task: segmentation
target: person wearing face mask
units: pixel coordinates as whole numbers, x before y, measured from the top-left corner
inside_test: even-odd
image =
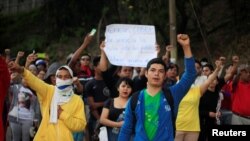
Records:
[[[34,141],[52,141],[50,140],[57,141],[73,141],[72,132],[84,131],[86,124],[84,109],[84,105],[82,99],[78,96],[74,94],[73,89],[73,73],[71,69],[67,66],[62,66],[57,69],[56,74],[56,86],[47,84],[32,74],[31,72],[24,68],[13,62],[9,62],[8,66],[11,71],[15,71],[21,74],[27,83],[30,88],[36,91],[38,99],[40,104],[42,115],[42,120],[38,130],[35,136]]]

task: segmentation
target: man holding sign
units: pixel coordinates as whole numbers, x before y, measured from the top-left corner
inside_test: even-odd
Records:
[[[105,83],[109,89],[110,91],[110,97],[114,98],[118,96],[118,92],[116,86],[117,81],[122,77],[126,77],[131,79],[133,74],[133,67],[123,66],[118,66],[110,65],[112,66],[108,68],[108,60],[106,55],[104,51],[105,47],[106,49],[105,45],[104,41],[103,41],[100,46],[101,51],[100,68],[101,72],[102,70],[103,81],[104,79]]]
[[[117,97],[117,91],[115,85],[117,81],[120,77],[125,77],[132,78],[133,72],[133,67],[141,67],[145,68],[149,60],[153,58],[157,57],[157,52],[155,48],[156,39],[155,34],[155,30],[154,26],[140,25],[113,24],[108,26],[107,26],[105,34],[106,37],[104,45],[104,42],[100,45],[101,53],[100,67],[103,73],[103,77],[106,84],[111,92],[111,97]],[[112,65],[109,69],[108,67],[108,59]],[[141,83],[146,83],[145,81]]]

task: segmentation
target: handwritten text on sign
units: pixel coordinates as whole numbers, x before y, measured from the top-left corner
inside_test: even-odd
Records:
[[[138,25],[116,24],[111,24],[113,25],[109,25],[106,27],[105,38],[105,46],[104,50],[111,64],[121,66],[122,66],[145,67],[149,60],[156,57],[157,55],[155,47],[156,41],[155,33],[155,29],[154,26],[142,25]]]

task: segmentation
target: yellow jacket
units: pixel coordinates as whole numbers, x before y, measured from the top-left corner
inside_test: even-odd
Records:
[[[24,69],[24,71],[23,76],[27,83],[30,88],[36,91],[37,96],[39,101],[42,115],[42,120],[37,133],[34,139],[34,141],[73,141],[72,131],[73,132],[77,132],[85,130],[86,122],[84,108],[83,100],[78,96],[74,94],[69,102],[65,104],[61,105],[63,112],[61,113],[57,123],[55,124],[49,122],[50,118],[50,104],[55,90],[55,86],[47,84],[35,76],[30,72],[28,70]]]

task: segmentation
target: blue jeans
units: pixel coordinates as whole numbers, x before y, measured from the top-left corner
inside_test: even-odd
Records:
[[[111,141],[117,141],[118,139],[118,135],[120,134],[113,133],[112,130],[113,128],[108,127],[107,129],[108,133],[108,140]]]
[[[90,137],[89,141],[92,141],[92,138],[94,134],[96,126],[97,126],[97,121],[90,117],[89,122],[88,120],[88,125],[89,137]],[[98,123],[98,125],[99,125],[99,124]],[[99,128],[100,128],[100,127],[99,126]]]
[[[232,111],[224,109],[221,109],[221,118],[220,116],[221,125],[231,125],[232,124],[231,120],[232,122]]]
[[[84,133],[85,132],[74,132],[73,135],[74,141],[83,141]]]
[[[118,139],[119,133],[117,134],[112,132],[112,129],[114,128],[109,127],[107,128],[108,136],[108,141],[117,141]],[[132,135],[129,141],[133,141],[134,139],[134,135]]]

